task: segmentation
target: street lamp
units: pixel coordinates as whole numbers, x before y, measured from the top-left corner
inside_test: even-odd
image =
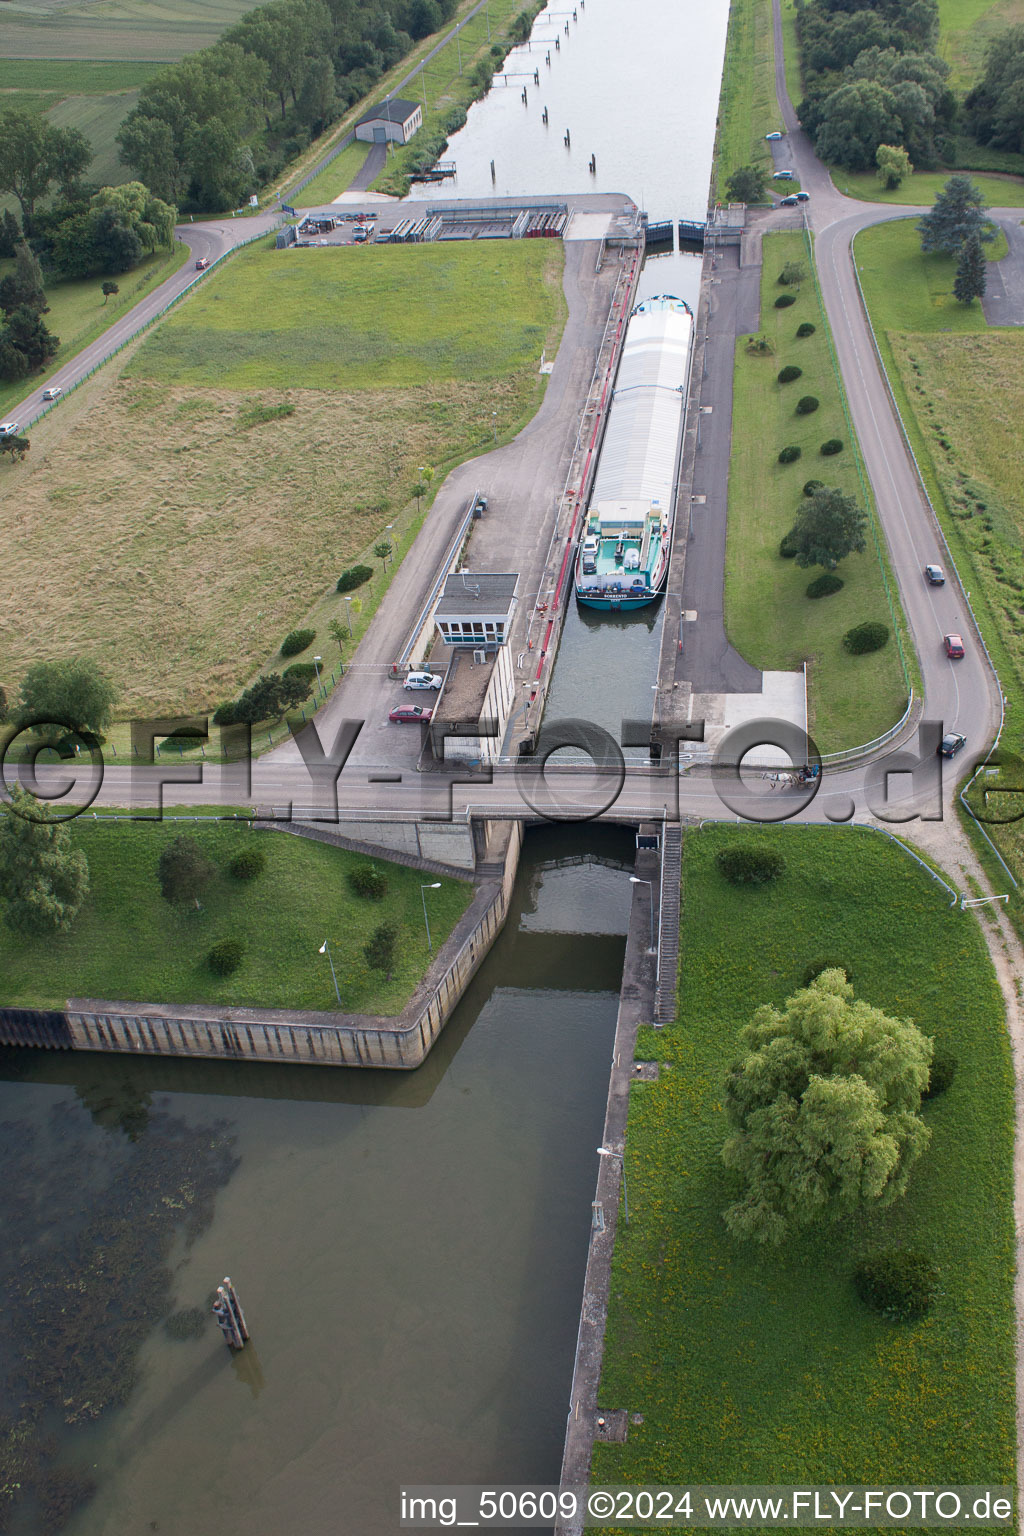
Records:
[[[351,638],[353,632],[352,627],[352,614],[351,605],[352,599],[347,596],[343,598],[347,605],[347,625],[349,634]]]
[[[322,657],[318,656],[314,656],[313,659],[317,682],[317,689],[318,695],[321,691],[321,681],[319,669],[319,664],[322,660]]]
[[[653,883],[649,880],[645,880],[635,876],[629,877],[631,885],[642,884],[648,886],[650,891],[650,939],[648,953],[653,954],[656,949],[654,937]]]
[[[421,884],[421,900],[428,944],[428,950],[432,951],[432,944],[425,900],[425,889],[436,889],[440,888],[441,882],[433,882],[435,883]]]
[[[624,1157],[624,1153],[618,1153],[607,1147],[601,1146],[597,1150],[599,1155],[612,1158],[619,1161],[622,1169],[623,1198],[625,1225],[629,1226],[628,1193]]]
[[[497,413],[496,410],[492,412],[492,422],[493,436],[495,443],[497,438],[496,425],[496,421]]]
[[[319,950],[319,954],[326,954],[329,961],[334,986],[339,1007],[341,1006],[341,999],[332,958],[329,949],[329,942],[326,938]]]

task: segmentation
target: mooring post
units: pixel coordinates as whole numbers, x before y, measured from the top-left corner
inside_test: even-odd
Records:
[[[226,1341],[232,1349],[242,1349],[250,1337],[245,1318],[236,1291],[229,1277],[225,1277],[223,1283],[217,1287],[216,1298],[212,1309]]]

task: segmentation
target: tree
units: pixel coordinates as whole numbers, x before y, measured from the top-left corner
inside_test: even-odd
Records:
[[[970,304],[973,300],[984,296],[987,284],[987,264],[979,236],[975,234],[969,237],[962,246],[953,287],[954,296],[959,302]]]
[[[388,921],[377,927],[363,948],[363,954],[369,968],[383,971],[389,980],[394,958],[394,953],[399,934],[398,926],[394,922]]]
[[[25,241],[20,241],[15,250],[15,269],[0,281],[0,309],[9,315],[18,308],[25,306],[42,314],[48,311],[41,267],[37,258]]]
[[[327,631],[338,645],[340,653],[343,653],[345,641],[348,637],[348,632],[339,619],[332,619],[327,626]]]
[[[109,297],[116,295],[119,291],[119,285],[111,280],[105,280],[102,284],[102,291],[104,298],[104,306]]]
[[[5,209],[0,220],[0,258],[6,259],[15,257],[17,247],[23,237],[15,215],[9,209]]]
[[[724,1103],[732,1131],[722,1150],[723,1162],[744,1179],[745,1191],[723,1214],[733,1236],[778,1245],[795,1229],[828,1215],[891,1204],[905,1192],[912,1167],[927,1146],[930,1134],[919,1114],[922,1092],[927,1088],[933,1043],[907,1019],[891,1018],[855,996],[841,969],[829,969],[788,999],[782,1012],[766,1004],[740,1033],[745,1054],[730,1070]]]
[[[173,905],[194,902],[196,909],[200,907],[200,896],[215,873],[215,867],[192,837],[180,835],[160,853],[157,871],[162,897]]]
[[[807,270],[803,262],[798,260],[794,260],[785,263],[779,277],[779,282],[784,285],[793,285],[799,287],[807,276]]]
[[[30,935],[69,931],[89,891],[89,873],[85,852],[72,846],[68,827],[46,807],[16,784],[10,789],[11,801],[0,817],[0,900],[6,925],[16,933]]]
[[[13,460],[21,461],[30,450],[30,442],[29,438],[15,434],[8,434],[0,440],[0,453],[9,453]],[[0,377],[3,377],[2,366],[2,356],[0,356]]]
[[[732,173],[725,187],[726,196],[731,202],[752,204],[761,202],[765,200],[766,172],[764,168],[748,164],[740,167]]]
[[[90,209],[97,214],[109,209],[115,214],[119,222],[133,231],[145,253],[152,254],[162,248],[171,248],[176,211],[173,206],[152,194],[146,185],[139,181],[133,181],[114,187],[103,187],[90,199]]]
[[[295,708],[309,697],[313,687],[310,680],[296,673],[285,676],[274,673],[260,677],[249,689],[245,690],[233,707],[233,720],[242,723],[255,724],[264,720],[280,718],[287,710]]]
[[[10,107],[0,113],[0,191],[13,193],[21,206],[22,220],[33,215],[36,204],[56,181],[63,190],[72,187],[92,161],[93,153],[89,142],[77,129],[56,127],[38,114],[22,107]]]
[[[964,112],[969,131],[982,143],[1017,152],[1024,150],[1024,24],[1009,28],[991,39],[987,47],[985,70],[981,80],[965,97]]]
[[[797,565],[804,568],[818,564],[831,571],[850,552],[863,552],[866,544],[867,517],[854,498],[834,488],[822,488],[804,501],[798,512],[796,522],[787,538],[794,552]]]
[[[64,661],[37,663],[29,669],[21,683],[21,703],[16,714],[16,722],[23,725],[35,720],[58,724],[77,733],[99,735],[110,723],[117,698],[117,689],[92,662],[81,657]]]
[[[913,168],[907,151],[900,146],[880,144],[876,152],[877,177],[883,187],[888,190],[893,190],[899,187],[906,176],[912,174]]]
[[[948,179],[930,211],[916,224],[921,237],[921,248],[924,253],[939,251],[951,254],[958,253],[970,236],[977,235],[983,243],[993,241],[996,233],[995,227],[984,215],[985,205],[980,191],[967,175],[954,175]]]
[[[827,161],[851,170],[864,170],[873,165],[879,144],[903,138],[902,126],[892,92],[876,81],[852,80],[832,92],[822,106],[814,140],[817,153]]]
[[[3,376],[3,356],[19,355],[25,366],[18,365],[17,370],[10,376],[17,377],[40,368],[55,355],[61,342],[48,329],[38,312],[27,306],[21,306],[8,317],[6,324],[0,327],[0,345],[8,350],[0,358],[0,376]]]

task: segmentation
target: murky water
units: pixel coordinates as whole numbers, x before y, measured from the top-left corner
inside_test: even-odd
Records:
[[[286,1536],[389,1536],[398,1529],[397,1498],[401,1482],[557,1481],[567,1408],[631,887],[632,838],[624,832],[587,828],[536,832],[528,840],[509,924],[425,1066],[411,1075],[23,1053],[29,1076],[0,1083],[0,1121],[25,1114],[44,1118],[79,1089],[107,1105],[106,1130],[76,1112],[98,1155],[121,1156],[116,1111],[150,1092],[154,1115],[187,1120],[201,1144],[212,1121],[228,1121],[239,1166],[216,1199],[214,1220],[189,1249],[175,1253],[171,1307],[205,1306],[209,1290],[228,1272],[237,1283],[254,1339],[246,1355],[233,1360],[210,1321],[200,1339],[177,1342],[156,1328],[142,1349],[139,1382],[128,1403],[95,1425],[66,1432],[66,1457],[94,1466],[99,1492],[68,1529],[77,1536]]]

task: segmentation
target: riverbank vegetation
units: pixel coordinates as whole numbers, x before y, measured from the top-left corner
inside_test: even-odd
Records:
[[[1000,993],[976,921],[948,906],[948,897],[905,853],[875,834],[854,829],[719,829],[685,833],[678,1013],[663,1030],[641,1029],[636,1058],[661,1062],[659,1080],[632,1086],[626,1149],[630,1224],[618,1218],[600,1409],[630,1411],[627,1443],[594,1446],[593,1480],[614,1483],[884,1483],[897,1465],[907,1482],[1015,1483],[1013,1140],[1013,1073]],[[769,1252],[730,1237],[722,1215],[738,1189],[724,1163],[726,1081],[739,1052],[738,1033],[762,1003],[779,1006],[826,962],[847,968],[857,997],[897,1018],[908,1018],[956,1065],[951,1084],[920,1111],[931,1136],[904,1196],[885,1210],[863,1211],[809,1229]],[[925,1318],[896,1324],[868,1309],[854,1286],[858,1263],[893,1247],[919,1253],[939,1271],[939,1295]],[[782,852],[786,871],[768,886],[730,885],[715,867],[715,854],[740,842]]]
[[[325,636],[331,619],[351,616],[335,587],[340,571],[358,562],[375,565],[380,580],[354,594],[351,614],[357,638],[385,586],[372,550],[392,522],[397,553],[405,552],[430,491],[416,495],[422,465],[443,471],[518,429],[537,409],[545,382],[537,372],[542,350],[555,355],[565,318],[561,242],[523,242],[278,251],[261,242],[240,253],[134,349],[127,367],[108,367],[33,430],[31,462],[0,468],[7,494],[18,496],[19,536],[0,574],[6,625],[0,637],[0,677],[17,680],[33,662],[77,651],[97,662],[116,684],[126,714],[175,713],[215,706],[244,687],[316,604],[312,627]],[[60,560],[53,560],[54,516],[60,517]]]
[[[770,171],[771,157],[763,135],[779,126],[774,84],[774,54],[771,7],[756,0],[735,0],[730,6],[718,119],[713,178],[713,198],[724,199],[726,182],[741,167],[749,164]]]
[[[882,358],[930,496],[996,666],[1008,707],[1002,743],[1010,752],[1024,755],[1024,629],[1020,595],[1024,590],[1024,512],[1020,501],[1018,472],[1019,423],[1024,412],[1024,335],[1016,328],[988,329],[980,304],[962,305],[952,295],[956,259],[938,253],[923,256],[913,222],[900,221],[863,231],[856,238],[857,267]],[[1013,869],[1024,880],[1024,831],[1019,820],[985,827]],[[979,790],[974,802],[979,815],[1011,818],[1020,814],[1020,796],[1008,795],[984,804]],[[1009,912],[1019,929],[1024,929],[1024,898],[1011,890]],[[999,890],[1006,889],[1006,876],[1001,873]]]
[[[420,893],[422,872],[383,860],[374,861],[386,878],[386,893],[378,900],[357,896],[351,877],[368,862],[363,855],[290,835],[254,833],[245,822],[94,822],[83,817],[71,824],[72,842],[89,860],[90,889],[69,932],[37,937],[16,935],[0,924],[0,968],[3,1006],[63,1007],[71,995],[121,1000],[240,1005],[332,1011],[338,1007],[327,959],[316,952],[327,937],[345,1012],[398,1015],[424,974],[429,960]],[[160,857],[184,832],[213,870],[196,907],[195,901],[170,902],[163,897],[157,871]],[[471,884],[444,878],[439,890],[429,892],[431,935],[436,947],[443,943],[471,900]],[[397,925],[397,940],[389,973],[370,967],[363,949],[385,921]],[[228,975],[219,975],[208,958],[215,946],[233,940],[242,946],[241,963]],[[231,873],[234,860],[256,848],[264,857],[263,871],[250,880]]]
[[[872,535],[864,552],[847,555],[839,569],[843,589],[816,600],[806,590],[813,573],[780,554],[780,542],[792,528],[806,496],[803,488],[813,480],[854,497],[860,507],[869,510],[829,345],[827,327],[802,234],[777,233],[764,239],[761,302],[762,329],[755,338],[739,338],[735,359],[733,431],[729,481],[725,619],[730,640],[749,662],[763,668],[798,670],[807,661],[809,728],[821,751],[834,751],[872,739],[900,718],[907,697],[879,553]],[[852,655],[841,645],[845,631],[868,620],[886,624],[890,642],[871,655]],[[802,281],[780,285],[779,278],[788,265],[805,273]],[[787,366],[802,369],[799,382],[781,383],[777,377]],[[819,400],[819,409],[805,414],[796,408],[806,394]],[[791,463],[777,463],[779,451],[800,449]],[[841,452],[822,455],[822,443],[841,442]],[[776,299],[795,294],[797,302],[776,309]],[[802,326],[813,326],[812,334],[798,335]]]

